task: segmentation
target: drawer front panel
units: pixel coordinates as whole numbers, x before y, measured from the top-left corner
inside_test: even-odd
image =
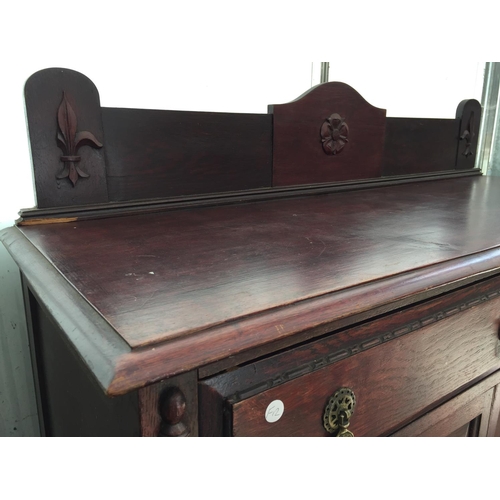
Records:
[[[500,317],[500,299],[495,299],[428,326],[268,390],[232,405],[232,432],[234,436],[329,436],[323,426],[323,413],[330,397],[341,387],[348,387],[354,391],[357,403],[349,428],[356,436],[374,436],[387,434],[407,423],[437,402],[482,375],[500,366],[498,331],[498,324]],[[276,422],[268,422],[265,417],[267,409],[273,401],[282,401],[284,408],[282,416]]]

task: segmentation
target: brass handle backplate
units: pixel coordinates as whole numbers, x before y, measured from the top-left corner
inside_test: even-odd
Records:
[[[323,421],[324,428],[331,434],[337,437],[354,437],[353,433],[346,428],[348,427],[356,405],[356,399],[354,393],[351,389],[345,387],[338,390],[329,400],[324,412]]]

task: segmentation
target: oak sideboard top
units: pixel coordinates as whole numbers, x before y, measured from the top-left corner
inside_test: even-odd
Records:
[[[444,181],[431,181],[349,192],[224,206],[176,210],[160,213],[13,228],[2,238],[34,247],[125,342],[128,357],[119,356],[128,370],[130,361],[142,374],[131,386],[159,376],[137,368],[139,357],[149,358],[163,376],[214,362],[263,345],[284,341],[305,330],[313,337],[341,324],[349,324],[363,316],[370,317],[460,286],[463,280],[476,280],[500,267],[500,178],[471,177]],[[17,258],[23,272],[26,267],[22,256]]]

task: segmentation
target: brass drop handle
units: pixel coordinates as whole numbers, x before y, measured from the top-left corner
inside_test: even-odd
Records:
[[[331,434],[337,437],[354,437],[353,433],[346,428],[348,427],[356,405],[356,399],[354,393],[351,389],[344,387],[335,392],[335,393],[329,400],[324,412],[323,421],[324,428]]]

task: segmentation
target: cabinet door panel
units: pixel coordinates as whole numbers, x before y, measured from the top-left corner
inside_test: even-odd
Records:
[[[471,422],[469,422],[449,434],[447,437],[469,437],[469,429],[471,425]]]
[[[395,437],[486,437],[487,433],[494,390],[493,388],[475,397],[475,387],[473,387],[415,421],[393,435]]]

